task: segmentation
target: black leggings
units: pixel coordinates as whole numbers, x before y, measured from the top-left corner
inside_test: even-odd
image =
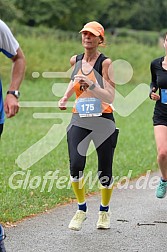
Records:
[[[112,114],[104,114],[100,117],[92,118],[80,118],[76,115],[74,115],[70,124],[68,128],[67,137],[68,147],[70,162],[70,173],[72,177],[77,179],[82,177],[86,161],[86,156],[87,150],[89,146],[90,141],[93,140],[96,150],[98,158],[98,174],[100,182],[103,186],[109,186],[112,182],[112,167],[114,151],[116,144],[118,132],[115,128],[114,118]]]
[[[1,135],[3,131],[3,124],[0,124],[0,138],[1,136]]]

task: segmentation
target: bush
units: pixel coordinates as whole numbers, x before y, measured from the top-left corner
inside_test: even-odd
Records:
[[[159,32],[153,31],[134,30],[131,29],[121,28],[117,28],[115,34],[115,38],[113,39],[120,41],[122,37],[123,41],[124,40],[128,38],[128,39],[130,38],[135,41],[139,43],[147,44],[152,46],[153,45],[157,45],[159,40],[159,36],[160,36]]]

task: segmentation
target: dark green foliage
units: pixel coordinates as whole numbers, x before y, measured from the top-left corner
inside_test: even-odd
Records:
[[[9,1],[11,0],[0,0],[0,19],[7,21],[19,20],[22,16],[24,12],[20,9],[18,9],[16,5],[15,5],[13,0]]]
[[[158,31],[165,28],[167,23],[167,1],[161,0],[139,0],[135,1],[131,0],[90,0],[92,1],[86,0],[82,1],[78,0],[40,0],[36,1],[32,0],[5,0],[7,1],[0,0],[0,17],[7,21],[18,20],[21,24],[25,24],[29,26],[35,26],[44,25],[48,27],[52,27],[57,29],[77,31],[81,28],[83,24],[91,20],[96,20],[102,23],[104,26],[112,31],[116,27],[123,27],[140,30],[154,30]]]

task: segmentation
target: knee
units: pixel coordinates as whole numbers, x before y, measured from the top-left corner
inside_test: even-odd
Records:
[[[162,162],[167,160],[167,149],[162,149],[158,151],[157,160],[158,162]]]
[[[80,178],[83,176],[83,172],[84,166],[80,164],[77,162],[73,162],[71,163],[70,164],[70,173],[71,177],[79,179]]]
[[[99,172],[98,176],[99,178],[100,183],[103,187],[107,187],[111,185],[113,181],[112,174],[104,174],[103,172]]]

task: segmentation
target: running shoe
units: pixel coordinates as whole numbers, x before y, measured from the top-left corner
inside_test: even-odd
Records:
[[[85,212],[81,210],[77,210],[74,216],[70,222],[69,227],[68,225],[69,229],[71,229],[77,231],[79,231],[82,227],[82,223],[86,220],[87,216],[87,212]]]
[[[159,198],[164,198],[166,194],[167,186],[167,182],[163,182],[161,179],[157,187],[156,193],[156,197]]]
[[[108,212],[104,211],[99,211],[99,216],[97,224],[97,229],[109,229],[110,227],[110,209]]]

